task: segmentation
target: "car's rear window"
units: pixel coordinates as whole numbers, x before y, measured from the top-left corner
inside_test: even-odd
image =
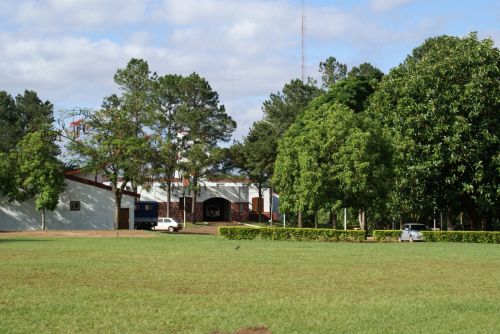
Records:
[[[426,230],[426,226],[424,225],[412,225],[411,228],[413,230],[419,231],[424,230]]]

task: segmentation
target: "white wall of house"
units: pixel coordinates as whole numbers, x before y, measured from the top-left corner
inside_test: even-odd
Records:
[[[53,211],[46,211],[46,225],[48,230],[106,230],[113,229],[114,224],[114,195],[112,191],[71,180],[66,179],[66,190],[60,195],[58,207]],[[41,229],[41,213],[35,209],[34,200],[29,200],[21,203],[15,202],[9,202],[5,197],[0,197],[0,230],[12,231],[13,230],[37,230]],[[129,208],[129,228],[133,230],[134,212],[134,197],[127,195],[123,195],[122,202],[122,208]],[[80,201],[80,211],[75,211],[70,210],[70,201]]]
[[[249,202],[249,187],[243,183],[223,182],[225,183],[208,182],[200,185],[200,191],[197,197],[197,202],[202,202],[208,199],[216,197],[224,198],[232,202]],[[161,188],[159,183],[155,183],[149,190],[139,187],[138,191],[141,196],[141,201],[148,201],[167,202],[167,190]],[[190,196],[189,191],[180,184],[177,183],[172,186],[171,199],[172,202],[178,202],[183,195]]]

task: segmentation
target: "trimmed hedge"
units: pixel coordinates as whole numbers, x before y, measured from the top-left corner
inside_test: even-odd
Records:
[[[219,227],[218,230],[219,235],[227,238],[233,240],[251,240],[256,238],[260,233],[260,228],[248,227],[241,227]]]
[[[377,241],[397,241],[398,239],[401,235],[402,231],[400,230],[374,230],[372,234],[374,239]]]
[[[421,231],[426,241],[431,242],[447,242],[488,243],[500,243],[500,232],[482,231]]]
[[[242,227],[218,227],[219,235],[223,236],[229,239],[237,240],[248,239],[253,239],[259,236],[263,239],[272,240],[286,240],[309,241],[355,241],[359,242],[365,240],[365,232],[362,230],[343,230],[323,229],[301,228],[264,228]]]

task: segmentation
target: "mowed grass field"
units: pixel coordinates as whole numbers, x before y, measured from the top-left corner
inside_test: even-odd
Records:
[[[213,236],[163,235],[157,238],[0,238],[0,333],[211,333],[217,330],[227,332],[250,326],[265,325],[274,333],[500,333],[500,245],[484,244],[418,243],[329,243],[255,240],[251,241],[232,241]]]

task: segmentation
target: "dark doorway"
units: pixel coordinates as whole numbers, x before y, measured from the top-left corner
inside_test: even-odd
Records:
[[[129,209],[127,208],[121,208],[119,212],[119,216],[118,229],[129,229]]]
[[[231,202],[223,198],[212,198],[203,202],[203,220],[208,222],[212,221],[230,221],[230,214]]]

